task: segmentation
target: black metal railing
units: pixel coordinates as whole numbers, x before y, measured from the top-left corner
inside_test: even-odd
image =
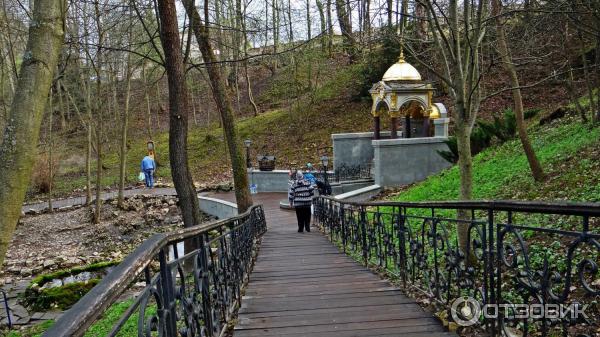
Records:
[[[4,309],[6,314],[6,324],[9,330],[10,329],[12,328],[12,317],[11,310],[9,305],[7,293],[3,290],[0,290],[0,292],[2,295],[2,300],[3,302],[2,309]]]
[[[115,336],[127,325],[136,327],[137,336],[220,336],[241,301],[241,291],[251,270],[258,239],[266,230],[266,223],[262,206],[254,206],[245,213],[235,217],[166,234],[157,234],[148,239],[117,266],[96,286],[58,320],[43,336],[82,336],[95,321],[128,290],[135,291],[137,284],[139,293],[114,325],[108,336]],[[185,245],[185,253],[180,257],[180,251]]]
[[[424,203],[382,202],[360,203],[339,201],[328,197],[319,197],[314,200],[316,220],[334,243],[346,252],[375,268],[379,268],[396,277],[407,291],[426,297],[435,307],[436,312],[443,312],[449,321],[453,320],[465,329],[467,335],[488,334],[495,336],[596,336],[600,330],[600,274],[598,266],[600,259],[600,203],[542,203],[498,201],[494,202],[428,202]]]
[[[366,179],[371,179],[371,167],[367,165],[368,166],[363,166],[359,165],[355,166],[342,165],[331,172],[332,171],[327,172],[327,181],[331,183],[334,182],[348,181],[352,181]],[[325,181],[323,170],[315,173],[315,177],[320,180]]]

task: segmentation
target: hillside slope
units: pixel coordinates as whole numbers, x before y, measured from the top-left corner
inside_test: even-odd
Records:
[[[256,69],[255,96],[261,112],[257,117],[249,110],[236,117],[240,140],[252,139],[251,156],[254,166],[258,154],[269,154],[277,157],[277,168],[286,169],[293,163],[301,166],[308,162],[316,163],[323,152],[331,152],[331,133],[346,132],[361,132],[371,130],[370,97],[364,97],[364,88],[381,76],[373,73],[373,59],[367,57],[357,64],[348,64],[346,59],[340,57],[332,59],[308,56],[297,58],[295,64],[283,66],[273,75],[263,74],[264,70]],[[195,92],[203,94],[195,98],[208,118],[199,125],[190,122],[189,145],[190,168],[196,182],[201,185],[208,186],[231,182],[229,159],[222,132],[210,103],[211,98],[206,88],[194,88]],[[60,155],[61,161],[55,180],[54,195],[59,197],[71,194],[81,194],[85,186],[85,173],[83,154],[85,150],[85,141],[78,135],[71,138]],[[138,184],[139,161],[145,154],[147,137],[144,130],[143,114],[136,113],[129,132],[126,181],[129,186]],[[524,94],[526,108],[542,108],[550,111],[565,102],[565,95],[558,93],[541,98],[540,91],[553,90],[557,87],[549,84],[543,87],[532,88]],[[159,166],[157,173],[159,181],[167,182],[171,180],[168,159],[168,133],[163,120],[162,127],[154,130],[152,138],[157,146],[157,158]],[[117,187],[119,155],[116,147],[109,144],[103,163],[103,186],[109,189]],[[483,103],[479,118],[488,120],[511,105],[510,94],[497,96]],[[449,98],[439,90],[434,100],[445,102],[451,110]],[[46,197],[32,186],[28,198]],[[383,118],[382,129],[389,129],[389,121]],[[111,142],[118,141],[118,135],[108,137]],[[424,73],[424,78],[433,79],[433,75]],[[96,166],[92,162],[92,177]],[[242,106],[249,107],[243,101]],[[165,111],[160,116],[167,116]]]
[[[529,129],[533,146],[548,177],[544,183],[536,183],[533,179],[519,140],[514,139],[501,145],[490,147],[474,157],[473,164],[474,178],[473,199],[561,200],[600,202],[600,196],[600,127],[592,127],[583,124],[573,117],[566,117],[542,126],[534,126]],[[385,199],[407,201],[458,200],[459,191],[459,169],[455,166],[421,182],[387,194]]]

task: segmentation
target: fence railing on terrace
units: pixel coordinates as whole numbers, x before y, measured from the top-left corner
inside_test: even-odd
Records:
[[[370,166],[352,166],[342,165],[336,169],[332,172],[327,172],[327,179],[329,183],[333,182],[350,181],[366,179],[371,179],[371,170]],[[324,180],[324,172],[320,171],[314,174],[316,178],[320,180]]]
[[[383,269],[398,278],[403,287],[429,299],[438,312],[444,312],[447,318],[470,328],[468,335],[476,335],[478,331],[496,336],[597,336],[600,331],[600,274],[598,266],[600,259],[600,203],[543,203],[502,201],[466,202],[428,202],[420,203],[398,202],[345,202],[326,197],[318,197],[314,202],[316,219],[331,239],[345,251],[373,267]],[[456,231],[463,231],[465,240],[460,241]],[[489,310],[485,316],[478,308]],[[539,313],[541,307],[545,314]]]
[[[165,234],[157,234],[148,239],[118,265],[96,286],[59,319],[43,336],[83,336],[110,306],[120,301],[126,291],[139,293],[111,328],[108,337],[119,334],[143,336],[218,336],[223,334],[232,315],[240,304],[242,287],[247,280],[251,269],[258,239],[267,230],[263,207],[259,205],[238,216]],[[122,331],[125,326],[134,327],[135,333]],[[179,256],[182,245],[186,246],[185,255]]]

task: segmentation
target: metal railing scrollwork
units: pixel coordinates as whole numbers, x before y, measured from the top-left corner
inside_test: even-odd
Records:
[[[352,181],[366,179],[371,179],[371,167],[367,165],[363,166],[359,165],[354,166],[343,164],[332,172],[327,172],[327,180],[330,182],[334,182],[338,183],[344,181]],[[323,171],[319,171],[314,174],[316,178],[321,180],[325,180]]]
[[[329,197],[318,197],[314,202],[316,219],[333,242],[365,263],[397,276],[402,286],[429,298],[436,308],[436,312],[445,312],[447,319],[471,330],[467,335],[476,335],[477,331],[494,336],[597,336],[600,331],[600,226],[600,203],[545,203],[498,201],[472,202],[367,202],[361,203],[340,201]],[[460,309],[469,305],[468,316]],[[458,230],[465,232],[465,236],[457,235]]]
[[[137,336],[220,336],[225,332],[228,322],[241,302],[241,291],[251,270],[259,237],[267,230],[263,207],[259,205],[238,216],[165,234],[155,234],[130,254],[99,283],[56,322],[43,336],[82,336],[94,322],[98,320],[109,307],[117,302],[126,291],[131,291],[137,287],[138,294],[114,325],[108,336],[117,336],[126,324],[137,326]]]

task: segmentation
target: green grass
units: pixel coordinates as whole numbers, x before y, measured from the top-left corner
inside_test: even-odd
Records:
[[[599,168],[594,149],[600,145],[600,127],[592,128],[572,119],[562,119],[542,127],[535,127],[530,129],[532,144],[541,163],[548,176],[547,182],[536,183],[533,179],[519,140],[515,139],[499,146],[488,148],[473,158],[473,199],[500,199],[545,200],[567,199],[582,201],[600,201],[600,191],[597,173]],[[394,196],[393,200],[411,201],[458,200],[460,182],[458,168],[455,166],[416,184]]]
[[[87,337],[103,337],[107,335],[125,312],[133,303],[133,300],[127,300],[125,301],[116,303],[109,307],[99,320],[94,323],[87,331],[84,336]],[[13,331],[8,333],[7,337],[37,337],[53,325],[54,321],[50,320],[21,331]],[[136,311],[125,323],[116,336],[123,337],[137,336],[137,327],[139,315],[139,311]],[[145,316],[149,317],[156,314],[156,305],[150,305],[147,310]]]
[[[12,331],[7,334],[6,337],[40,337],[43,333],[44,332],[54,324],[54,320],[49,320],[44,322],[43,322],[32,327],[25,329],[21,331]]]
[[[96,322],[89,328],[84,337],[102,337],[107,335],[125,312],[133,303],[133,300],[128,300],[126,301],[120,302],[113,305],[105,312],[101,319]],[[137,327],[139,316],[139,310],[136,310],[134,314],[127,320],[116,336],[122,337],[137,336],[138,326]],[[145,314],[147,318],[156,314],[156,306],[149,306]]]

